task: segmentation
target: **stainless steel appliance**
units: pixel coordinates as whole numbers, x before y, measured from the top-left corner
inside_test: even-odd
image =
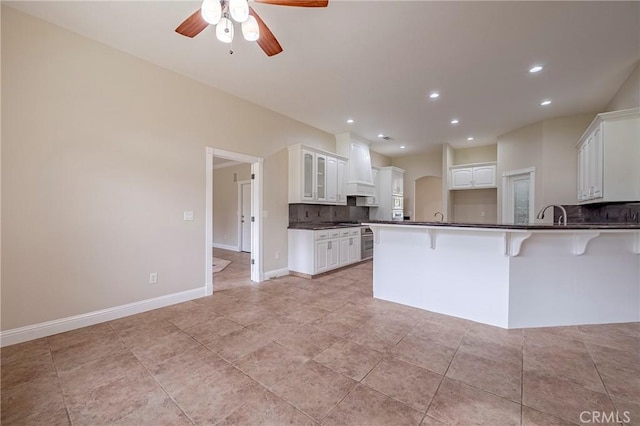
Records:
[[[391,220],[396,221],[400,221],[404,220],[403,210],[401,209],[397,210],[392,210],[391,214],[392,214]]]
[[[373,258],[373,233],[369,226],[361,226],[361,260],[365,260]]]

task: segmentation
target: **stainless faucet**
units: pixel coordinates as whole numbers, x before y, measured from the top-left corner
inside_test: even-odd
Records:
[[[537,219],[544,219],[544,215],[546,210],[550,207],[557,207],[561,209],[563,213],[560,217],[558,223],[562,222],[562,225],[566,226],[567,224],[567,214],[566,210],[563,206],[559,205],[548,205],[541,209],[537,215]]]
[[[437,219],[438,215],[440,215],[440,220],[438,221],[442,222],[444,221],[444,217],[443,213],[438,211],[438,213],[437,211],[434,215]]]

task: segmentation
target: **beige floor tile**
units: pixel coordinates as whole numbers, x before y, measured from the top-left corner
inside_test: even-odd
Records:
[[[311,426],[316,424],[312,419],[283,400],[272,393],[267,391],[237,409],[229,416],[219,423],[220,426],[251,425],[279,426],[282,425]]]
[[[221,337],[207,344],[207,348],[215,352],[227,361],[232,362],[248,355],[265,346],[271,342],[267,337],[255,331],[244,328]]]
[[[185,329],[184,332],[188,334],[203,345],[209,344],[218,338],[225,336],[231,333],[242,329],[243,326],[223,316],[214,316],[201,323]]]
[[[196,340],[184,332],[180,331],[161,337],[145,346],[132,349],[133,353],[140,362],[148,369],[153,370],[163,362],[172,357],[187,350],[200,345]]]
[[[384,324],[379,324],[381,323],[373,318],[364,322],[363,324],[346,335],[345,338],[361,345],[367,346],[380,351],[385,352],[391,350],[407,333],[407,327]]]
[[[317,320],[321,318],[330,313],[328,310],[312,306],[309,304],[305,304],[282,310],[279,314],[295,321],[301,324],[307,324]]]
[[[302,368],[288,375],[270,388],[270,390],[317,421],[323,419],[348,393],[355,386],[356,382],[310,359]]]
[[[330,368],[335,371],[358,381],[363,379],[383,357],[382,353],[367,347],[359,345],[347,340],[341,339],[313,358],[316,361]]]
[[[287,335],[300,326],[299,322],[293,319],[279,315],[275,315],[269,318],[251,325],[248,328],[261,334],[273,340]]]
[[[74,424],[86,425],[111,424],[122,418],[144,410],[150,406],[162,405],[165,400],[170,400],[168,396],[150,375],[143,371],[133,375],[121,377],[89,392],[74,394],[66,399],[69,410],[70,418]],[[180,410],[174,404],[174,410],[177,414]]]
[[[640,368],[633,369],[624,367],[615,367],[607,365],[602,365],[598,367],[599,373],[609,394],[613,397],[633,402],[640,403]]]
[[[439,324],[426,320],[421,320],[410,333],[411,335],[436,344],[454,349],[458,348],[465,333],[465,329],[460,326],[452,326]]]
[[[0,394],[1,410],[0,423],[4,425],[18,424],[37,424],[35,420],[59,419],[61,410],[66,411],[59,382],[57,378],[51,378],[47,380],[41,380],[34,382],[29,382],[2,390]],[[30,423],[27,419],[35,422]]]
[[[426,410],[442,379],[442,376],[427,370],[405,362],[392,358],[385,358],[370,372],[361,383],[371,388],[422,412]]]
[[[544,375],[524,370],[523,379],[523,404],[527,406],[563,419],[570,422],[579,423],[580,413],[584,411],[613,411],[613,406],[609,398],[606,394],[592,391],[566,379],[558,377]]]
[[[426,415],[451,425],[499,425],[503,426],[512,425],[520,425],[521,415],[520,405],[508,400],[445,377],[439,388]]]
[[[423,413],[413,409],[380,393],[359,384],[322,422],[323,425],[333,425],[338,426],[349,425],[358,426],[362,425],[373,426],[383,426],[392,425],[396,426],[407,425],[416,425],[421,421]]]
[[[26,342],[7,346],[0,348],[0,366],[4,367],[16,362],[22,362],[29,358],[41,358],[39,357],[50,355],[50,348],[47,337]]]
[[[309,325],[303,325],[291,330],[284,335],[276,338],[276,342],[300,354],[311,358],[318,354],[338,340],[337,336],[328,333]]]
[[[26,357],[13,359],[11,363],[6,363],[0,370],[1,376],[0,383],[0,387],[3,391],[11,387],[20,385],[28,382],[45,381],[57,378],[56,372],[52,357],[48,349],[45,351],[38,350]]]
[[[519,403],[521,402],[521,390],[522,384],[521,377],[522,365],[511,363],[507,363],[490,359],[472,354],[458,351],[454,357],[445,376]]]
[[[361,318],[355,317],[336,311],[337,312],[332,312],[321,318],[311,323],[315,327],[337,336],[344,337],[354,330],[362,325],[365,320]]]
[[[273,342],[235,362],[235,366],[252,378],[266,387],[273,385],[279,380],[286,375],[294,372],[310,359],[303,356],[274,342]]]
[[[614,405],[618,418],[623,425],[638,424],[640,423],[640,403],[636,403],[616,398],[611,398]]]
[[[444,374],[449,366],[455,353],[455,349],[448,347],[442,346],[416,336],[406,335],[389,353],[391,356],[427,369],[439,374]]]
[[[484,334],[481,335],[468,332],[463,338],[457,351],[461,352],[471,354],[495,361],[504,363],[517,365],[518,367],[522,367],[523,351],[522,338],[519,344],[510,343],[510,340],[519,340],[517,339],[509,339],[493,338]]]
[[[522,426],[571,426],[577,423],[572,423],[542,412],[533,409],[523,405],[522,410]]]

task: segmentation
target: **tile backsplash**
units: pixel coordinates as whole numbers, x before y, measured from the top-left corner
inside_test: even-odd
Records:
[[[640,203],[612,203],[610,204],[569,205],[562,205],[567,211],[567,223],[615,223],[640,224]],[[559,208],[554,207],[554,222],[557,222],[562,212]]]
[[[347,201],[348,205],[344,206],[329,205],[309,204],[289,204],[289,224],[302,223],[350,222],[361,222],[369,220],[369,208],[365,207],[355,206],[355,197],[348,197]]]

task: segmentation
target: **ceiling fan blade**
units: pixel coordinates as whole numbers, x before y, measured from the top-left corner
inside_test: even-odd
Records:
[[[179,25],[175,30],[178,34],[192,38],[194,37],[204,30],[208,25],[208,24],[202,17],[200,8]]]
[[[260,3],[264,3],[268,4],[285,6],[306,7],[327,7],[328,3],[328,0],[254,0],[255,2]]]
[[[283,50],[279,43],[273,34],[264,22],[255,11],[254,9],[250,7],[250,15],[254,16],[258,24],[259,28],[260,35],[256,43],[260,46],[267,56],[273,56],[282,52]]]

